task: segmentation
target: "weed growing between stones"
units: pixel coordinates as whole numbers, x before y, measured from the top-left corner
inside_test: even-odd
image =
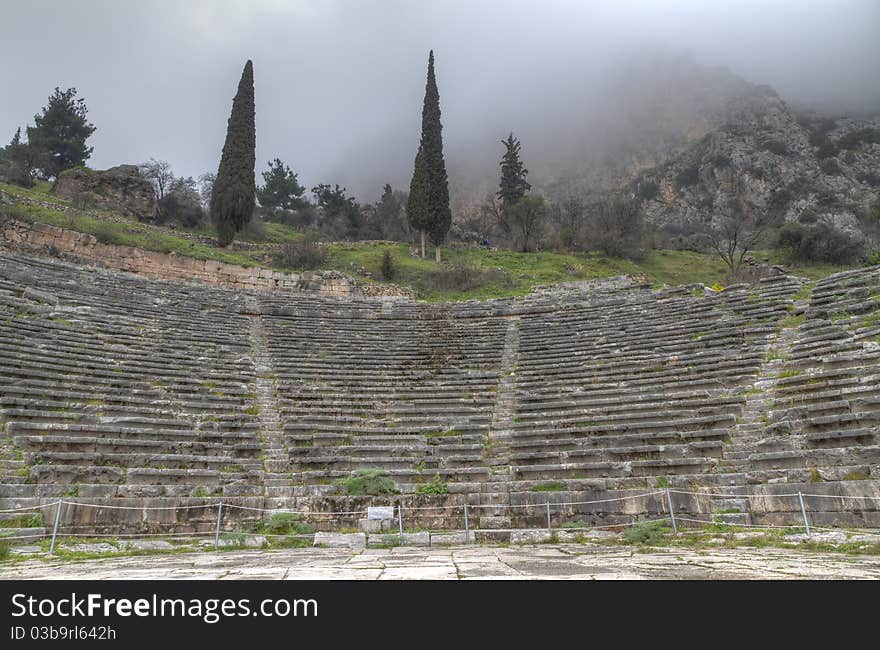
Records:
[[[621,538],[624,542],[632,544],[656,546],[661,545],[666,542],[668,534],[671,530],[667,521],[646,521],[634,525],[625,529],[621,534]]]
[[[348,495],[359,496],[373,496],[397,494],[399,491],[394,481],[383,469],[361,469],[355,471],[348,477],[336,480],[334,484],[343,489]]]
[[[433,479],[429,482],[418,486],[416,490],[416,494],[421,495],[444,495],[448,494],[448,483],[441,480],[439,473],[436,473]]]

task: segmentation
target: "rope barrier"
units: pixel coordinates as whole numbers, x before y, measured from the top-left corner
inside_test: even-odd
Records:
[[[213,503],[194,505],[166,506],[147,507],[143,506],[122,506],[98,504],[94,504],[71,501],[63,501],[65,506],[69,506],[86,507],[100,509],[131,510],[168,510],[189,509],[212,508],[218,507],[218,503]],[[55,505],[54,503],[49,505]],[[224,504],[226,507],[228,504]]]
[[[37,510],[50,507],[54,507],[57,503],[57,502],[48,503],[34,506],[28,506],[5,509],[0,509],[0,513],[5,513],[20,512],[30,510]]]
[[[46,537],[50,536],[45,532],[43,533],[37,533],[28,535],[24,535],[8,536],[0,537],[0,543],[7,540],[24,539],[37,539]]]
[[[847,499],[863,499],[880,502],[880,498],[876,497],[868,496],[830,495],[824,495],[803,493],[803,497],[822,498]]]
[[[810,493],[756,494],[735,494],[692,491],[670,488],[669,493],[708,497],[753,499],[762,498],[796,498],[800,496],[814,498],[862,500],[880,502],[880,497],[869,496],[814,494]],[[64,505],[97,509],[124,510],[161,511],[205,509],[219,508],[219,502],[189,505],[165,506],[126,506],[106,504],[100,504],[63,500]],[[334,511],[313,511],[284,508],[263,508],[223,502],[224,507],[263,513],[285,513],[309,516],[327,516],[366,515],[368,510]],[[589,505],[641,499],[663,494],[664,490],[655,490],[650,492],[596,500],[549,502],[552,507]],[[469,509],[532,509],[545,508],[548,502],[519,504],[466,504]],[[454,510],[464,508],[464,504],[430,506],[401,506],[402,511]],[[11,513],[54,508],[58,502],[50,502],[38,505],[4,509],[0,509],[0,513]]]
[[[224,503],[224,508],[233,508],[252,511],[296,514],[309,515],[350,515],[363,514],[365,515],[369,512],[365,510],[349,511],[300,511],[289,509],[268,509]]]
[[[790,529],[794,528],[801,529],[805,527],[802,525],[761,525],[747,524],[728,522],[721,522],[712,520],[694,519],[676,516],[676,520],[711,525],[730,526],[750,528],[756,528],[767,529],[765,528]]]

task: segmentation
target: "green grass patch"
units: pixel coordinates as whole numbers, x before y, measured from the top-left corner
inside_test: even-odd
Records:
[[[657,546],[661,545],[666,541],[671,530],[667,521],[647,521],[638,523],[623,530],[621,534],[621,541],[628,544],[640,545]]]
[[[300,535],[313,533],[315,529],[303,522],[300,515],[293,513],[282,513],[274,513],[270,518],[263,526],[261,531],[273,535]]]
[[[28,515],[23,515],[8,519],[4,519],[0,520],[0,528],[39,528],[44,526],[42,513],[35,513]]]
[[[353,242],[323,245],[329,257],[327,267],[347,273],[366,283],[383,283],[382,263],[386,253],[392,256],[395,264],[394,283],[414,290],[419,298],[432,302],[523,296],[537,286],[630,274],[644,275],[651,286],[703,284],[719,290],[728,270],[718,256],[687,251],[651,250],[639,261],[608,257],[599,253],[539,251],[531,253],[473,248],[442,247],[443,263],[411,256],[409,243]],[[74,210],[70,204],[50,194],[48,185],[41,183],[31,190],[0,183],[0,189],[14,198],[51,202],[67,208],[63,211],[40,205],[17,203],[0,207],[0,215],[34,223],[44,223],[93,235],[101,242],[207,260],[215,260],[232,264],[285,270],[274,261],[278,245],[303,239],[304,234],[284,224],[260,223],[259,236],[241,235],[255,243],[220,248],[212,244],[213,233],[207,228],[185,231],[143,223],[101,210]],[[849,267],[826,265],[808,265],[791,268],[799,275],[817,279]],[[762,261],[781,263],[781,252],[755,251],[754,256]],[[697,289],[694,294],[705,295],[705,290]]]
[[[779,325],[779,329],[790,329],[798,327],[804,323],[807,317],[803,314],[797,315],[789,316],[780,320]]]
[[[334,484],[341,488],[349,495],[364,495],[375,496],[393,494],[397,494],[399,491],[394,481],[385,471],[378,469],[360,469],[353,472],[351,476],[335,480]]]

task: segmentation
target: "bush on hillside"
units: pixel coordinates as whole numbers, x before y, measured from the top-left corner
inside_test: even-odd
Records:
[[[812,225],[805,225],[797,223],[787,223],[780,230],[778,238],[778,246],[786,251],[792,261],[805,262],[817,262],[837,264],[849,264],[857,261],[864,255],[864,247],[863,243],[836,229],[832,226],[823,222],[818,222]]]
[[[306,238],[283,243],[272,257],[274,262],[278,267],[301,270],[315,270],[324,267],[328,261],[328,252],[314,240]]]

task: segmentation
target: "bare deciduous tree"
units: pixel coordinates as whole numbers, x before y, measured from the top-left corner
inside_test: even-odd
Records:
[[[587,228],[588,248],[599,250],[609,256],[615,257],[640,258],[641,248],[643,233],[643,214],[638,201],[620,194],[606,196],[591,207]]]
[[[730,273],[734,276],[739,274],[745,258],[758,242],[763,234],[765,226],[757,217],[754,210],[745,198],[743,190],[739,187],[736,199],[726,213],[719,218],[708,231],[709,239],[712,248],[730,269]]]
[[[539,195],[528,195],[511,205],[506,206],[502,213],[508,229],[513,235],[517,245],[522,252],[528,252],[539,237],[547,214],[547,208],[543,197]]]
[[[150,160],[141,164],[139,167],[143,176],[153,184],[158,200],[162,200],[171,186],[175,178],[170,163],[150,158]]]

